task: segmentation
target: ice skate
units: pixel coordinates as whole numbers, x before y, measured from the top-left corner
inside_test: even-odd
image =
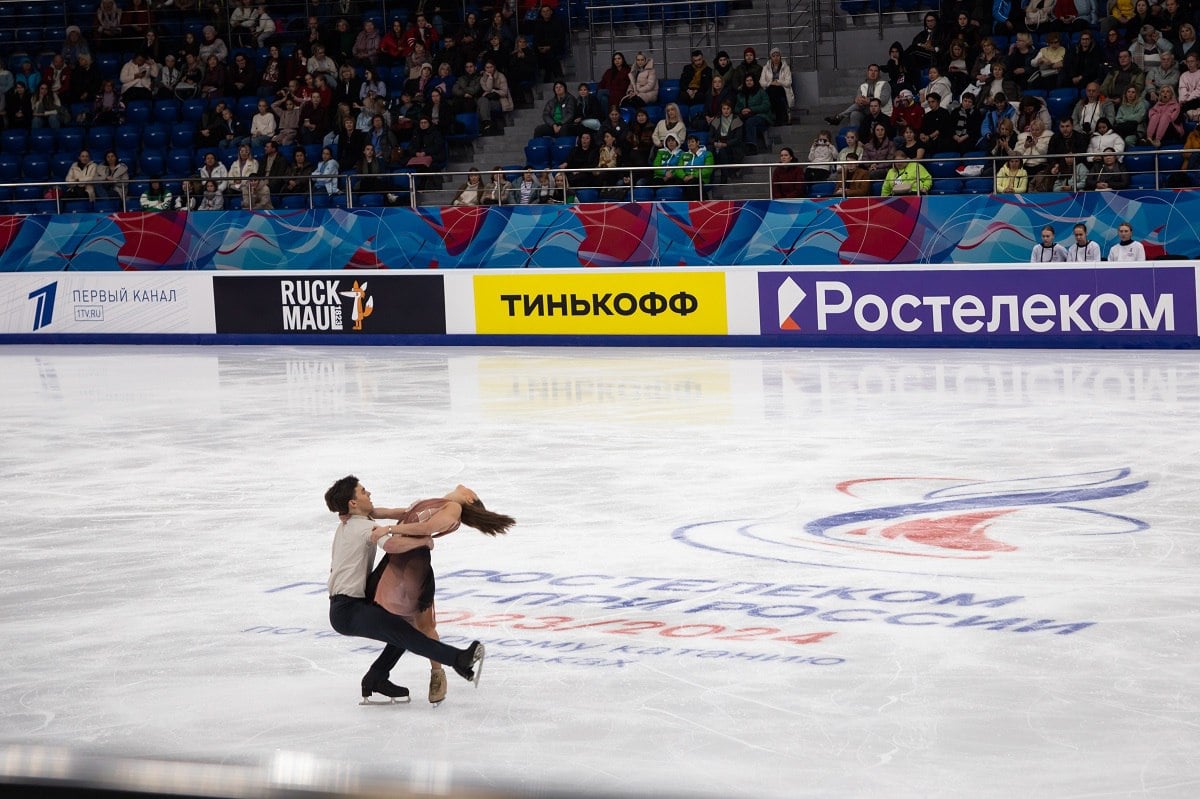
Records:
[[[459,657],[453,668],[458,675],[471,682],[477,687],[480,679],[483,659],[485,655],[484,646],[478,641],[474,641]]]
[[[447,682],[445,673],[442,668],[432,669],[429,684],[428,701],[435,707],[439,705],[445,699],[447,691]]]
[[[363,679],[361,686],[362,692],[362,699],[359,705],[384,705],[406,703],[411,701],[409,690],[403,686],[398,686],[392,683],[386,678],[381,678],[369,673]],[[372,694],[379,694],[388,698],[385,700],[372,698]]]

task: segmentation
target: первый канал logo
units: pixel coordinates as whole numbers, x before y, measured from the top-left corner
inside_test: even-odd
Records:
[[[57,287],[57,282],[53,282],[30,292],[27,298],[36,302],[32,330],[35,331],[48,326],[52,323]]]

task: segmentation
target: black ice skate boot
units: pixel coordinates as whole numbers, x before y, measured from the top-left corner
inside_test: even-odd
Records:
[[[395,685],[385,677],[377,675],[373,672],[368,672],[364,677],[361,684],[362,700],[360,704],[364,705],[373,704],[394,704],[400,702],[405,703],[410,702],[409,690],[405,687]],[[387,701],[371,699],[373,692],[389,698]]]
[[[463,653],[459,655],[453,667],[456,673],[465,679],[474,683],[477,688],[481,676],[482,664],[485,653],[484,646],[478,641],[474,641]]]

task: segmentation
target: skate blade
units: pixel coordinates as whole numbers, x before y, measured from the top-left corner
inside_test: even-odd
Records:
[[[472,663],[472,669],[474,674],[473,681],[475,687],[478,688],[482,672],[482,665],[485,654],[485,647],[481,644],[478,649],[475,657]]]
[[[411,697],[393,698],[388,698],[382,699],[363,698],[359,703],[360,706],[375,705],[388,705],[407,704],[411,702]]]
[[[431,707],[435,708],[440,706],[443,702],[445,700],[438,700],[430,703]]]

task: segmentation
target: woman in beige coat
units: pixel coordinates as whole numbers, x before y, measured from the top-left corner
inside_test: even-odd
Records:
[[[659,83],[652,58],[647,57],[644,53],[639,51],[635,56],[634,63],[630,76],[630,86],[626,95],[620,102],[621,106],[640,107],[658,102]]]
[[[481,94],[477,102],[477,110],[481,124],[481,131],[486,135],[502,133],[504,125],[504,115],[514,110],[514,105],[505,75],[497,69],[494,62],[487,61],[480,79]]]

